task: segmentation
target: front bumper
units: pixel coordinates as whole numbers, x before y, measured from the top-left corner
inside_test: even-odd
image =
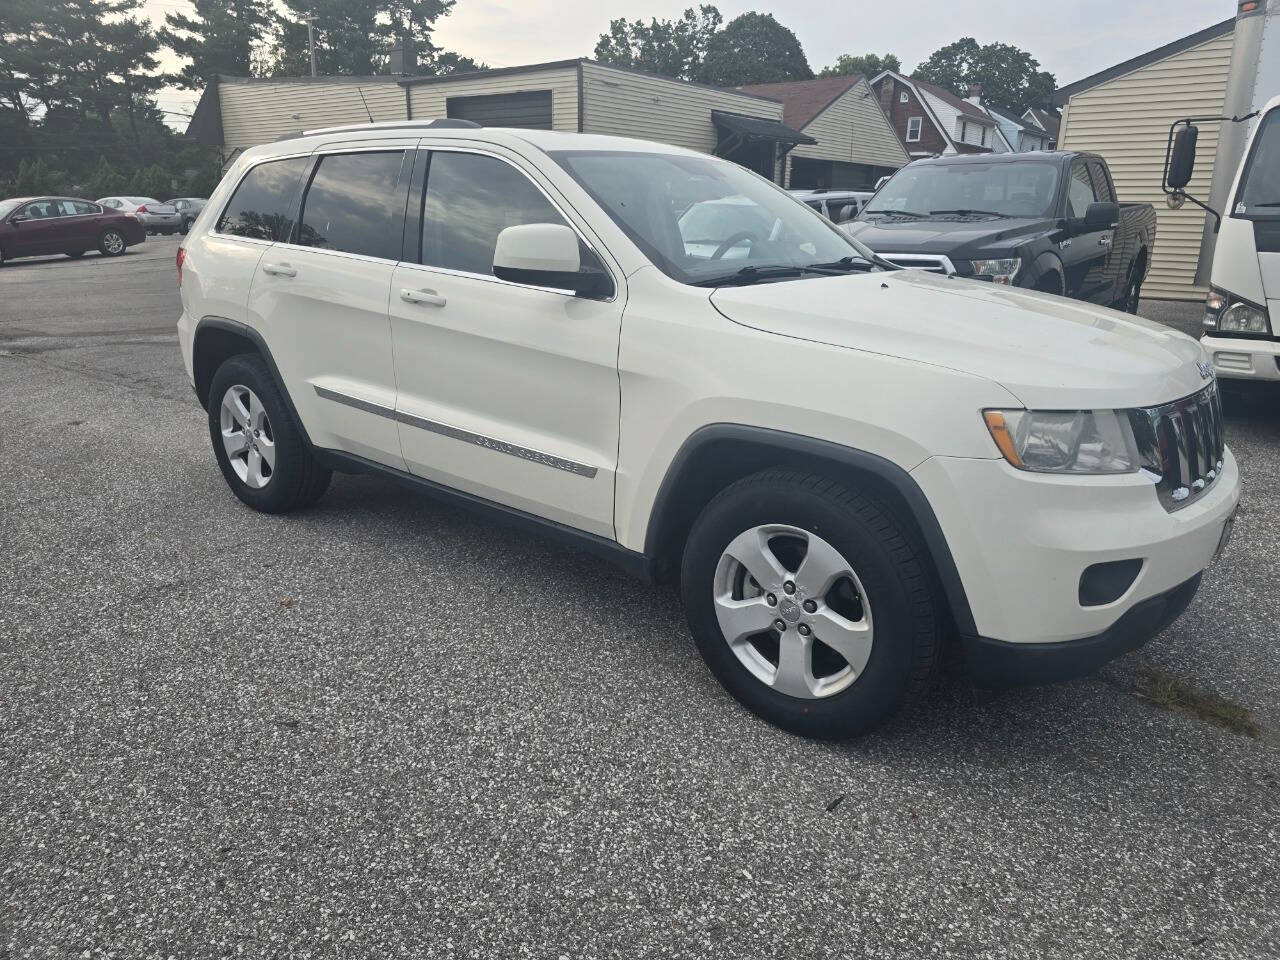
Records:
[[[1027,473],[998,460],[933,457],[911,472],[934,509],[956,565],[982,645],[1029,647],[1091,641],[1099,649],[1129,649],[1110,632],[1134,635],[1130,626],[1118,626],[1132,610],[1193,580],[1214,560],[1228,519],[1233,515],[1240,497],[1239,467],[1227,448],[1219,477],[1201,496],[1171,513],[1160,504],[1152,482],[1140,475],[1078,477]],[[1113,601],[1090,605],[1082,602],[1081,577],[1094,564],[1137,560],[1142,565]]]
[[[1280,341],[1206,335],[1201,338],[1201,344],[1210,355],[1215,373],[1222,378],[1274,381],[1280,380]]]
[[[1184,583],[1136,604],[1103,633],[1077,640],[1054,643],[1013,643],[981,637],[962,637],[969,674],[983,687],[991,689],[1055,683],[1090,675],[1107,663],[1142,646],[1176,620],[1190,603],[1200,585],[1201,573]]]

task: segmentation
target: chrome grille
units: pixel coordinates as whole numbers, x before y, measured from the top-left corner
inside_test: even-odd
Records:
[[[1130,411],[1130,420],[1145,469],[1155,479],[1158,497],[1167,510],[1176,510],[1194,501],[1210,487],[1222,472],[1225,442],[1221,401],[1216,380],[1196,394],[1161,406]]]
[[[912,254],[898,253],[880,253],[882,258],[900,267],[911,269],[918,269],[934,273],[950,275],[955,273],[954,266],[948,257],[939,255]]]

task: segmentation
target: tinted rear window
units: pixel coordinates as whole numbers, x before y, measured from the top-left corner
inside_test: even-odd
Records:
[[[286,240],[291,232],[293,207],[300,177],[309,161],[305,156],[276,161],[264,162],[252,168],[240,183],[219,219],[215,229],[224,234],[274,241]]]
[[[395,260],[399,260],[403,222],[404,201],[401,189],[404,151],[329,155],[321,159],[304,199],[298,241],[302,245]]]

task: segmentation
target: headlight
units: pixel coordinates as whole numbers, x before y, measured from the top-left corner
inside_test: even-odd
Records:
[[[1008,259],[980,260],[971,261],[976,276],[992,278],[995,283],[1008,285],[1012,283],[1020,269],[1021,263],[1020,258],[1010,258]]]
[[[1137,472],[1141,464],[1131,426],[1122,410],[1070,411],[987,410],[983,415],[992,437],[1005,459],[1017,468],[1034,472],[1076,474],[1119,474]]]
[[[1205,329],[1229,334],[1233,333],[1271,335],[1271,330],[1268,313],[1266,309],[1236,298],[1220,290],[1211,289],[1206,298],[1203,324]]]

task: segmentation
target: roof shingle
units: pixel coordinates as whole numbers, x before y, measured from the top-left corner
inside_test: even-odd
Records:
[[[800,131],[827,107],[862,79],[861,75],[822,78],[800,81],[750,85],[733,88],[743,92],[778,100],[783,103],[783,124]]]

